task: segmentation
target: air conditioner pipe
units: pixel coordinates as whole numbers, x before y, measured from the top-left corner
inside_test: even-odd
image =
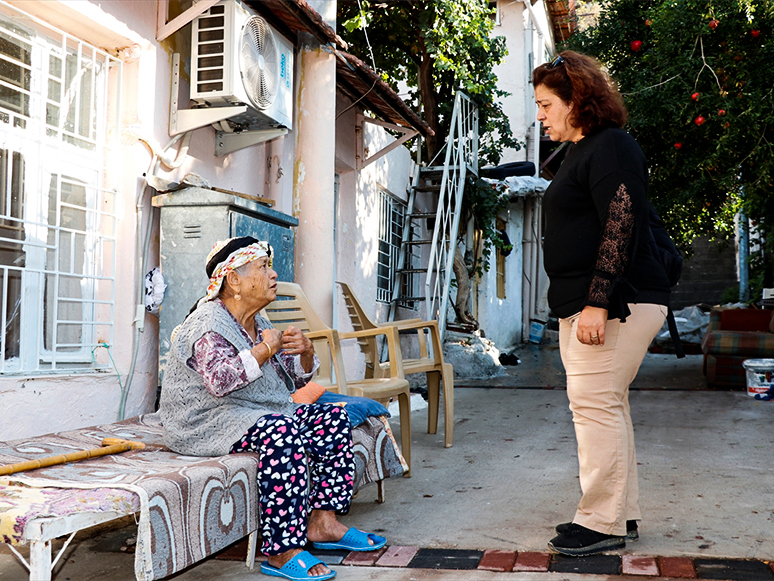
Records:
[[[147,176],[136,198],[137,220],[137,256],[141,258],[138,281],[136,309],[133,323],[135,327],[132,358],[126,381],[121,394],[119,409],[119,421],[123,420],[128,396],[136,366],[140,341],[140,333],[144,331],[145,314],[144,295],[144,286],[145,274],[149,258],[149,251],[153,221],[153,214],[151,209],[143,237],[143,206],[142,202],[149,187]],[[166,166],[173,169],[180,167],[186,158],[192,132],[191,131],[177,135],[160,151],[153,141],[137,136],[139,140],[149,146],[153,154],[146,175],[154,175],[162,163]],[[167,151],[182,139],[174,159],[167,156]]]

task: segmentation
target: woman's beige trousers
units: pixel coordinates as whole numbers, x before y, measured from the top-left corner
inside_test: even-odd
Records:
[[[667,310],[665,306],[650,304],[629,304],[631,314],[623,324],[618,319],[607,321],[604,345],[586,345],[579,342],[576,335],[579,314],[560,320],[560,352],[567,376],[567,391],[575,427],[578,449],[580,481],[582,496],[573,522],[601,533],[622,536],[626,534],[626,521],[642,519],[638,503],[638,480],[634,438],[628,398],[630,385],[637,373],[648,347],[665,320]]]

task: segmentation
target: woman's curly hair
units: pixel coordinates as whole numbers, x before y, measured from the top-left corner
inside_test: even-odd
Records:
[[[566,50],[558,54],[564,59],[557,64],[546,63],[534,69],[532,76],[534,88],[543,85],[565,102],[572,105],[569,120],[572,126],[580,128],[585,136],[594,128],[604,126],[623,127],[627,118],[627,113],[621,96],[611,79],[603,72],[597,59],[572,51]]]

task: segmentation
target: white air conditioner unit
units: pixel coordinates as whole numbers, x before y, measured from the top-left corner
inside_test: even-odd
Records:
[[[201,107],[218,107],[247,105],[247,111],[228,120],[245,129],[280,127],[292,129],[293,93],[293,45],[252,10],[237,0],[222,0],[192,21],[191,99]]]

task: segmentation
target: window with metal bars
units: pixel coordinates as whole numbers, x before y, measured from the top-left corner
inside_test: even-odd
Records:
[[[377,275],[377,301],[389,303],[392,299],[395,277],[398,266],[404,225],[406,218],[406,204],[390,195],[387,191],[380,189],[379,240]],[[416,296],[418,292],[418,279],[414,273],[404,273],[400,297],[409,297]],[[420,255],[411,252],[410,245],[406,250],[405,269],[416,268]],[[398,304],[405,308],[416,308],[416,301],[400,300]],[[409,235],[416,236],[414,232]]]
[[[116,229],[116,192],[105,186],[108,125],[117,121],[117,98],[120,91],[121,61],[5,3],[0,3],[0,297],[0,373],[29,373],[101,368],[109,366],[109,355],[97,347],[112,346],[115,296]]]

